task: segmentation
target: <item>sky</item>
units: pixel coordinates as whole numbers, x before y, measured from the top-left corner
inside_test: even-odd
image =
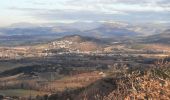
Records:
[[[60,22],[64,23],[79,22],[93,22],[114,21],[136,22],[159,22],[163,23],[170,22],[170,0],[1,0],[0,5],[0,26],[7,26],[14,23],[55,23]]]

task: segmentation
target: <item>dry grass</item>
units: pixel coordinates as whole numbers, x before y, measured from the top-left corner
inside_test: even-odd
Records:
[[[145,49],[149,49],[158,50],[165,50],[170,51],[170,46],[169,45],[159,44],[147,44],[145,47]]]
[[[125,100],[159,100],[169,100],[170,98],[170,63],[164,60],[165,59],[160,59],[155,63],[154,68],[152,68],[149,70],[145,71],[144,75],[140,73],[140,71],[133,72],[130,74],[125,75],[123,78],[117,81],[117,89],[112,91],[109,95],[105,96],[103,100],[120,100],[118,99]]]
[[[81,74],[70,76],[65,77],[59,80],[54,81],[48,84],[44,87],[45,90],[56,91],[61,91],[72,88],[73,89],[78,88],[85,87],[94,82],[97,80],[98,80],[102,78],[102,74],[101,76],[98,71],[94,71],[94,72],[83,73]]]
[[[113,71],[114,75],[110,75],[112,76],[97,81],[87,86],[87,87],[71,91],[66,91],[60,94],[52,95],[49,100],[170,100],[170,63],[162,59],[161,59],[155,63],[154,66],[148,69],[143,71],[139,70],[129,70],[125,67],[120,74],[120,70],[118,71]],[[118,72],[118,73],[114,73],[116,72]]]

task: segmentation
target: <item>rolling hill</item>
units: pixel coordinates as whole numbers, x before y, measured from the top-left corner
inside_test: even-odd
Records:
[[[149,36],[145,39],[144,40],[145,42],[152,43],[157,43],[166,44],[170,44],[170,29],[167,30],[163,32],[163,33]]]
[[[102,50],[102,49],[108,42],[103,40],[91,37],[76,35],[69,35],[71,36],[66,36],[62,38],[58,39],[57,40],[52,42],[49,44],[53,49],[57,49],[62,48],[69,50],[73,50],[73,51],[77,50],[81,52],[82,51],[91,51]]]
[[[90,34],[94,36],[101,37],[130,37],[128,36],[132,37],[130,36],[134,37],[140,34],[138,34],[138,33],[127,29],[126,27],[118,26],[113,25],[115,24],[110,24],[106,23],[108,24],[104,24],[99,27],[95,29],[89,30],[84,33],[89,34]]]

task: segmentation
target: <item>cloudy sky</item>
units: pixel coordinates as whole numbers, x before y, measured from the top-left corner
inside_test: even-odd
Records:
[[[117,21],[138,22],[169,22],[170,20],[170,0],[1,0],[0,7],[0,26],[4,26],[9,25],[13,23],[27,22],[32,23],[42,23],[61,22],[68,23],[77,21],[88,22],[110,21]]]

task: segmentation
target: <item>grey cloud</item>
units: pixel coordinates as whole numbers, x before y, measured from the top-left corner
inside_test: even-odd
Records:
[[[97,12],[85,11],[74,11],[64,10],[66,11],[60,10],[50,10],[46,12],[44,12],[34,13],[35,17],[40,18],[52,20],[91,20],[95,21],[104,20],[111,20],[113,16],[117,16],[118,15],[110,14],[106,14]]]
[[[27,12],[27,16],[30,16],[35,18],[36,19],[52,20],[91,20],[95,21],[106,20],[114,20],[112,19],[117,18],[121,15],[117,14],[111,14],[100,12],[95,12],[86,10],[82,11],[83,10],[79,11],[69,10],[70,9],[66,10],[50,9],[43,9],[27,8],[23,8],[11,7],[13,8],[8,8],[10,9],[17,10],[25,12]]]
[[[170,0],[70,0],[67,2],[72,4],[87,3],[101,3],[105,4],[116,3],[131,4],[139,4],[154,3],[170,3]]]
[[[155,7],[161,7],[161,8],[166,10],[164,11],[169,11],[170,9],[170,0],[85,0],[87,1],[83,0],[71,0],[67,1],[67,4],[69,5],[80,6],[78,5],[95,6],[97,4],[107,7],[109,5],[113,4],[114,7],[114,4],[122,4],[130,6],[139,5],[137,6],[142,6],[144,8],[149,6],[154,8]],[[123,10],[125,10],[125,11],[129,8]],[[135,8],[134,11],[136,11]]]
[[[124,14],[116,14],[101,12],[100,9],[97,11],[83,10],[71,10],[67,9],[63,10],[43,8],[25,8],[11,7],[10,10],[17,10],[21,11],[26,12],[27,16],[30,16],[36,19],[41,19],[54,21],[57,20],[90,20],[94,21],[109,20],[129,21],[151,21],[160,20],[169,21],[170,19],[170,12],[168,12],[169,10],[157,12],[151,11],[150,10],[146,11],[136,11],[134,8],[134,11],[129,11],[127,7],[127,9],[120,9],[114,10],[116,9],[107,8],[107,10],[112,10],[120,12],[124,12],[128,14],[122,15]],[[167,8],[170,3],[170,0],[131,0],[97,0],[100,2],[97,2],[102,4],[121,3],[128,3],[129,5],[134,4],[144,4],[151,3],[151,1],[159,3],[160,6]],[[75,3],[75,6],[81,6],[77,4],[82,4],[86,2],[86,4],[94,3],[97,1],[95,0],[70,0],[66,2],[71,5]]]
[[[40,18],[50,20],[81,20],[79,21],[88,20],[98,21],[105,20],[110,20],[127,21],[136,21],[140,22],[144,21],[142,22],[149,21],[158,21],[160,20],[169,21],[170,19],[168,16],[170,16],[170,13],[162,12],[129,12],[129,14],[125,15],[109,14],[99,13],[95,12],[97,13],[86,11],[71,11],[67,10],[69,11],[53,10],[49,10],[51,11],[35,13],[32,15],[36,18]]]

